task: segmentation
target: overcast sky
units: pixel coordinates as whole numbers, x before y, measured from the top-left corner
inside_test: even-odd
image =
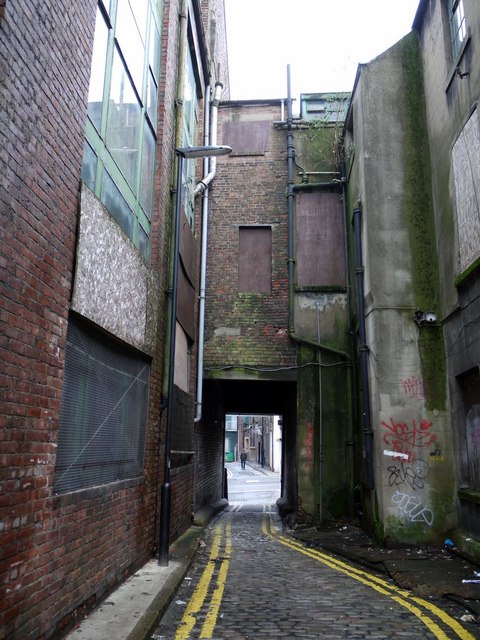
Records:
[[[419,0],[271,0],[225,0],[226,12],[231,99],[282,98],[287,96],[287,64],[291,69],[292,96],[298,105],[300,93],[340,91],[352,90],[358,64],[370,61],[410,32]]]

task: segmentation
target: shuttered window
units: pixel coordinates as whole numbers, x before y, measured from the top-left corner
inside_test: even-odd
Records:
[[[62,493],[138,476],[143,473],[148,394],[149,362],[142,356],[125,348],[77,318],[71,317],[68,330],[55,481],[55,492]]]

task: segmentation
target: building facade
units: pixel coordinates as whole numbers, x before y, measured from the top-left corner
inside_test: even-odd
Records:
[[[202,207],[194,194],[196,181],[208,167],[192,160],[184,161],[185,174],[177,177],[175,148],[202,144],[221,94],[229,96],[223,0],[88,1],[80,3],[3,0],[0,13],[1,126],[1,362],[1,555],[0,636],[25,639],[57,637],[156,552],[160,519],[160,487],[167,458],[171,464],[171,539],[190,526],[194,509],[222,496],[223,484],[210,474],[195,494],[194,481],[196,459],[194,434],[197,321]],[[174,195],[180,187],[183,195],[177,313],[171,325]],[[174,433],[170,450],[164,455],[169,367],[174,367]],[[168,357],[173,330],[177,340],[174,361]],[[223,454],[223,435],[213,448]]]
[[[479,364],[477,291],[479,252],[478,161],[479,36],[479,6],[472,0],[421,0],[411,34],[369,63],[359,67],[346,129],[345,150],[348,182],[350,227],[352,231],[351,262],[364,273],[357,289],[356,323],[360,358],[366,359],[359,382],[364,391],[362,408],[368,417],[363,440],[369,467],[363,474],[366,518],[382,538],[419,543],[423,541],[440,542],[446,533],[452,534],[456,545],[478,557],[478,368]]]

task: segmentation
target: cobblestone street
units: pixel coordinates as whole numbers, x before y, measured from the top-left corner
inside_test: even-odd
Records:
[[[326,640],[371,638],[380,639],[470,639],[476,637],[437,602],[416,597],[384,578],[344,561],[307,547],[284,532],[274,507],[256,507],[249,505],[237,505],[222,514],[211,524],[205,544],[200,547],[196,560],[165,615],[152,635],[150,640],[184,640],[198,638],[212,638],[218,640],[304,639],[319,638]]]

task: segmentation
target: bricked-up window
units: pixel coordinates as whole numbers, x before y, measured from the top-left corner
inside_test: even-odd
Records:
[[[157,100],[160,64],[160,0],[110,0],[109,3],[98,2],[88,102],[88,116],[82,173],[82,179],[89,188],[93,190],[145,258],[149,256],[149,239],[152,210],[157,118]]]
[[[58,494],[139,476],[143,473],[148,394],[149,362],[142,356],[125,348],[88,325],[85,321],[72,317],[69,322],[60,421],[54,489]]]
[[[239,228],[239,252],[238,275],[238,287],[240,292],[265,293],[271,293],[272,259],[272,244],[271,227],[267,226],[243,226]]]

